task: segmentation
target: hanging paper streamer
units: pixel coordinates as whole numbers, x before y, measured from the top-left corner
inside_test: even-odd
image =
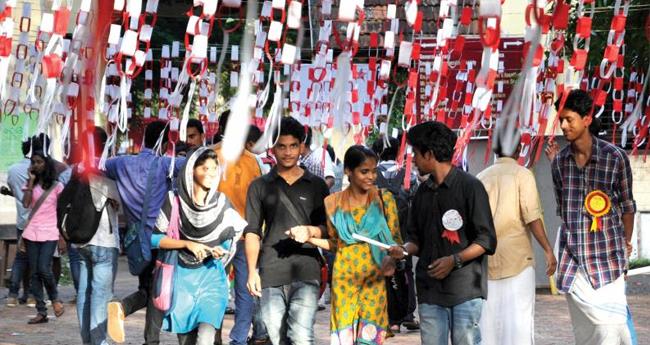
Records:
[[[32,13],[30,3],[25,3],[18,17],[15,0],[0,3],[0,75],[6,76],[0,83],[0,107],[7,123],[18,123],[21,112],[37,119],[37,128],[25,128],[25,137],[36,131],[53,135],[54,148],[66,155],[85,125],[93,125],[96,112],[106,126],[109,137],[102,165],[130,126],[140,127],[156,119],[178,123],[178,138],[183,141],[193,106],[209,137],[216,131],[218,115],[229,108],[232,114],[224,150],[230,160],[240,156],[249,125],[253,123],[266,131],[253,150],[260,153],[276,142],[275,134],[283,116],[293,116],[314,132],[314,145],[331,145],[340,157],[350,145],[363,142],[377,131],[387,144],[390,132],[406,131],[417,123],[435,119],[460,130],[453,163],[466,167],[471,151],[467,147],[476,134],[487,135],[488,145],[507,147],[506,154],[520,146],[519,163],[530,167],[539,158],[547,133],[552,137],[559,122],[548,123],[558,98],[561,106],[569,91],[578,87],[589,91],[594,99],[593,115],[611,117],[613,142],[632,145],[634,155],[647,144],[650,106],[647,96],[647,70],[622,64],[630,52],[624,39],[631,0],[615,0],[605,48],[596,66],[587,66],[596,1],[579,0],[574,8],[567,0],[540,1],[529,0],[521,19],[525,26],[523,41],[524,64],[512,92],[503,75],[516,72],[506,66],[509,44],[522,46],[511,38],[501,43],[501,0],[467,1],[441,0],[435,16],[428,5],[416,0],[381,2],[382,12],[364,6],[363,0],[350,2],[325,0],[318,4],[296,0],[267,0],[259,8],[237,0],[197,0],[191,3],[184,38],[160,47],[150,47],[153,30],[157,22],[158,0],[121,0],[108,3],[81,0],[76,13],[68,2],[53,1],[45,13]],[[409,187],[412,151],[403,137],[398,150],[399,169],[406,169],[404,187]],[[476,27],[483,47],[481,61],[472,61],[467,44]],[[245,27],[253,28],[254,36],[245,44],[230,45],[230,33]],[[398,126],[391,125],[391,115],[404,91],[404,114]],[[220,90],[229,87],[237,90],[236,96],[221,106]],[[142,102],[136,105],[133,85],[144,85]],[[31,17],[41,22],[35,39],[31,38]],[[576,33],[568,33],[570,13],[575,13]],[[154,85],[154,68],[159,58],[161,82]],[[565,45],[573,44],[572,55],[564,60]],[[221,86],[222,68],[230,81]],[[98,82],[100,94],[96,101],[93,95]],[[125,152],[129,142],[127,137],[121,147]],[[105,24],[95,26],[92,20],[99,19]],[[144,84],[136,80],[142,70]],[[307,48],[302,43],[303,37],[309,37]],[[215,43],[221,31],[223,43]],[[308,22],[310,36],[303,34]],[[321,13],[312,18],[314,8]],[[424,48],[427,58],[420,58]],[[505,92],[507,101],[499,97]]]
[[[245,142],[250,126],[250,117],[251,107],[254,103],[254,97],[251,93],[252,77],[253,70],[242,68],[241,76],[238,90],[234,100],[223,141],[222,152],[227,162],[236,162],[239,158],[244,148]],[[241,56],[242,66],[253,66],[254,61],[253,54],[254,40],[249,30],[245,30],[241,46]],[[254,18],[256,14],[256,6],[248,6],[246,14],[246,26],[253,25]]]

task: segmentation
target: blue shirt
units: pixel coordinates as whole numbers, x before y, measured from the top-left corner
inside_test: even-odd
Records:
[[[150,169],[158,169],[153,174],[153,179],[150,185],[150,193],[145,230],[152,231],[158,215],[171,184],[168,174],[172,159],[165,156],[157,156],[152,149],[143,149],[138,155],[114,157],[106,161],[106,176],[116,181],[117,186],[128,223],[132,224],[140,221]],[[176,158],[174,166],[174,177],[178,174],[181,166],[185,164],[185,160]]]

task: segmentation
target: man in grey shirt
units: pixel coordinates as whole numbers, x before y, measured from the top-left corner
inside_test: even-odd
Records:
[[[14,197],[16,206],[16,239],[20,239],[29,215],[29,209],[25,208],[22,203],[23,194],[22,187],[26,184],[28,177],[28,169],[30,165],[30,159],[26,157],[29,153],[32,141],[28,140],[22,143],[22,150],[24,158],[18,162],[10,166],[8,170],[7,185],[0,187],[0,194]],[[30,276],[27,256],[25,252],[17,251],[13,264],[8,296],[5,303],[9,307],[15,307],[19,302],[22,304],[27,303],[28,297]],[[19,300],[18,298],[21,280],[23,283],[23,294]],[[31,304],[36,302],[30,297]]]

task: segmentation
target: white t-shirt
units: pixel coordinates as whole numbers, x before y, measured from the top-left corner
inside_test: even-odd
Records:
[[[76,246],[81,247],[89,245],[111,248],[119,248],[118,209],[114,208],[111,203],[107,203],[109,198],[120,202],[119,194],[115,182],[107,177],[96,175],[90,176],[90,186],[93,203],[97,211],[103,209],[97,231],[93,237],[88,243]]]

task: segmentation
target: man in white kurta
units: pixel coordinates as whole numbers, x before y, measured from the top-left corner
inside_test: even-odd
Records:
[[[531,171],[519,165],[515,159],[503,155],[499,147],[494,150],[499,157],[494,164],[483,171],[477,176],[483,183],[488,194],[496,232],[498,245],[495,254],[488,258],[488,298],[484,304],[480,322],[483,345],[519,345],[534,344],[535,265],[531,234],[534,236],[545,252],[547,264],[546,272],[549,276],[555,271],[556,261],[553,251],[546,237],[542,220],[542,212],[535,180]]]

